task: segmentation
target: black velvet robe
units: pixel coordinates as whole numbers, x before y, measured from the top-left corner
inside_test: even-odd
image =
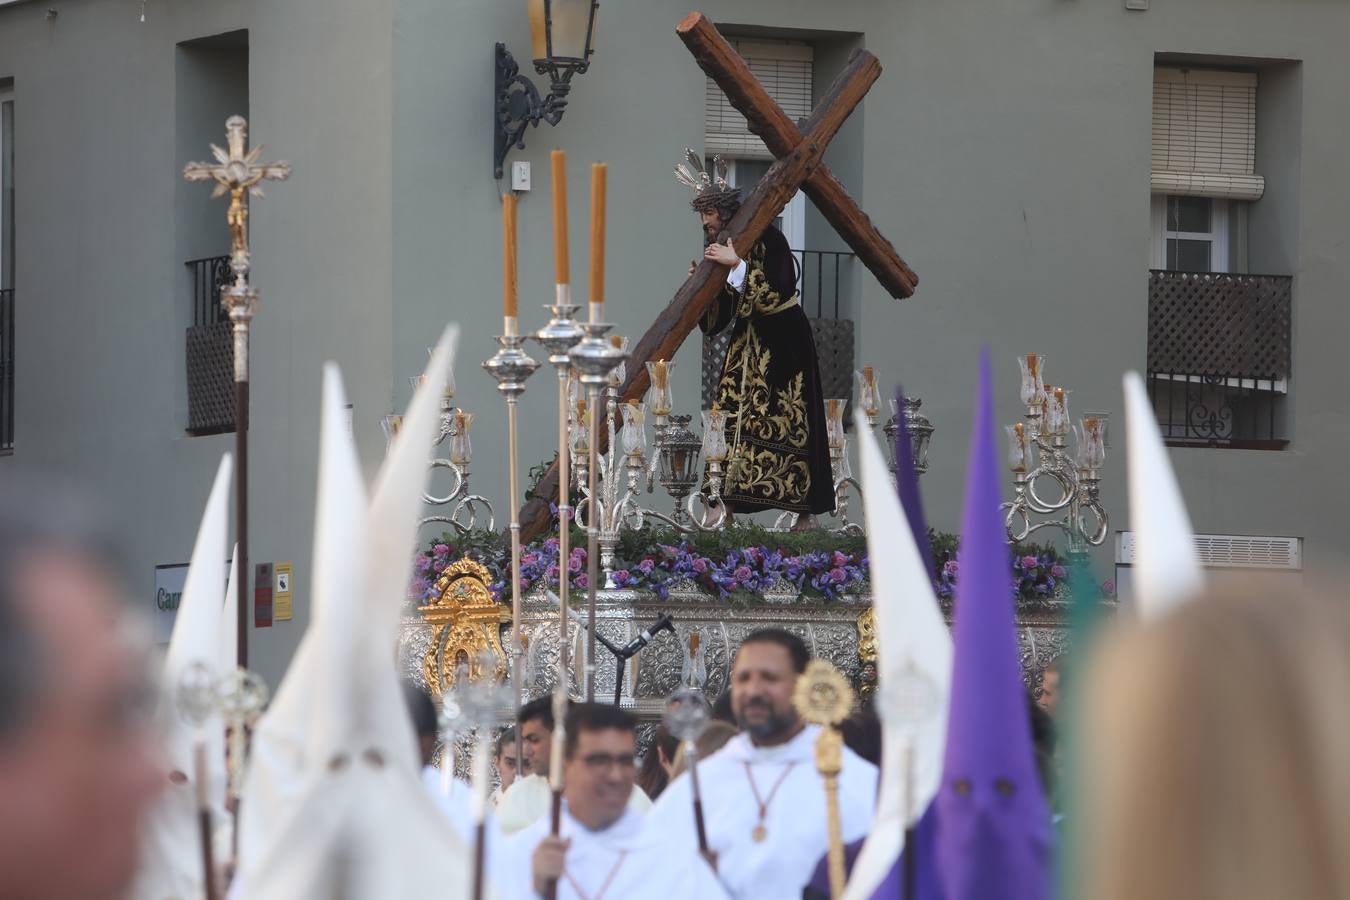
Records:
[[[699,323],[704,333],[719,334],[734,318],[729,347],[716,393],[716,406],[727,413],[728,458],[722,495],[733,511],[786,510],[804,514],[825,513],[834,510],[834,493],[817,356],[808,319],[799,301],[793,255],[783,234],[771,225],[743,258],[748,268],[740,293],[727,284]]]

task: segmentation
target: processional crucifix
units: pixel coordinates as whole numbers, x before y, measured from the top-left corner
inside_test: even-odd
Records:
[[[898,300],[912,295],[919,279],[823,163],[827,145],[882,72],[880,63],[872,53],[857,49],[810,116],[799,125],[786,115],[751,72],[747,64],[704,14],[693,11],[675,29],[702,69],[715,81],[776,159],[718,238],[750,248],[800,188],[806,194],[887,291]],[[621,390],[624,400],[639,398],[650,386],[646,361],[672,358],[724,285],[727,268],[704,258],[631,352],[627,379]],[[546,473],[528,503],[521,509],[522,541],[529,541],[550,527],[549,503],[558,497],[558,467],[556,463]],[[608,436],[601,430],[601,443]]]
[[[231,116],[226,122],[228,151],[211,144],[215,163],[195,162],[185,166],[183,176],[188,182],[215,181],[214,198],[230,194],[227,221],[231,235],[231,267],[236,280],[222,292],[222,303],[232,323],[234,374],[236,390],[235,422],[236,444],[236,494],[235,501],[237,548],[237,666],[246,670],[248,637],[247,616],[249,588],[247,526],[247,465],[249,393],[249,327],[258,305],[258,292],[247,282],[251,264],[247,227],[249,195],[262,197],[262,180],[286,180],[292,169],[287,162],[258,163],[262,145],[247,150],[247,122],[242,116]]]

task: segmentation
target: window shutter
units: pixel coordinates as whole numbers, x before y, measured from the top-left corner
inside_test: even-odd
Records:
[[[1152,192],[1159,193],[1255,200],[1263,195],[1264,179],[1254,173],[1257,77],[1256,73],[1155,67],[1152,115]]]
[[[731,42],[771,97],[780,105],[787,116],[795,121],[808,116],[812,110],[813,52],[809,45],[744,40]],[[705,147],[708,154],[718,154],[731,158],[772,159],[772,155],[759,137],[750,132],[745,118],[731,106],[723,92],[711,78],[707,78],[705,90]]]

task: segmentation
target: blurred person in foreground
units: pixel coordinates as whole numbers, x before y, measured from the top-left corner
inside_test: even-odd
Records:
[[[1287,585],[1252,583],[1206,594],[1145,625],[1126,625],[1109,638],[1089,669],[1084,699],[1086,795],[1090,813],[1085,895],[1098,900],[1267,900],[1271,898],[1350,899],[1350,671],[1350,607],[1342,593],[1289,592]]]
[[[149,653],[135,646],[127,620],[124,588],[109,538],[79,499],[58,487],[29,479],[26,484],[0,486],[0,897],[33,900],[56,897],[89,899],[121,897],[136,871],[142,822],[162,784],[151,718],[150,674],[143,662]]]

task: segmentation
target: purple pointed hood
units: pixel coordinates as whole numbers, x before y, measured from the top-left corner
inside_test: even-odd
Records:
[[[960,553],[961,567],[955,602],[955,658],[943,779],[937,798],[939,821],[936,853],[947,900],[1043,900],[1051,895],[1052,875],[1050,815],[1035,764],[1026,693],[1020,665],[997,461],[988,350],[982,354],[978,398],[972,434]]]

